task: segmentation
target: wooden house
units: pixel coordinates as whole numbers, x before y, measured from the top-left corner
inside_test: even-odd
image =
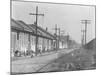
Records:
[[[16,50],[22,52],[22,53],[26,53],[27,51],[31,50],[35,52],[37,51],[35,49],[36,45],[36,36],[38,36],[38,44],[37,42],[38,50],[39,48],[41,52],[50,51],[50,50],[54,50],[55,46],[54,44],[55,40],[55,37],[47,31],[44,29],[38,26],[37,29],[37,35],[36,32],[36,25],[35,24],[31,25],[33,24],[30,25],[23,22],[23,21],[11,19],[11,50],[13,57],[14,55],[14,53]]]

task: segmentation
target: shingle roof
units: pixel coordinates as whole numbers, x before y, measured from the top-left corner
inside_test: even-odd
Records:
[[[33,32],[35,31],[31,29],[27,24],[22,21],[18,20],[17,23],[23,27],[25,31],[32,32]]]
[[[11,28],[15,28],[15,29],[24,31],[31,32],[31,33],[36,35],[36,25],[31,24],[27,24],[20,20],[17,20],[11,19]],[[54,35],[51,34],[44,29],[38,26],[37,29],[37,35],[49,38],[54,39],[55,39]]]
[[[11,19],[11,28],[22,30],[25,29],[13,19]]]
[[[45,36],[46,37],[54,39],[56,37],[44,29],[39,26],[37,26],[37,31],[41,33],[41,35]],[[32,24],[28,25],[34,29],[36,28],[36,26]]]

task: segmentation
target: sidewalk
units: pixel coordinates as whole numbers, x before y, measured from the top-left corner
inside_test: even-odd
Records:
[[[59,52],[60,50],[64,50],[62,49],[59,50],[50,52],[46,52],[39,54],[38,55],[33,57],[33,58],[38,57],[39,57],[51,54]],[[23,56],[21,57],[13,57],[11,58],[13,62],[14,61],[19,60],[28,59],[32,57],[30,56]]]
[[[20,60],[27,59],[31,58],[31,56],[24,56],[20,57],[13,57],[11,58],[13,62],[14,61]],[[54,51],[52,52],[47,52],[39,54],[36,56],[32,57],[33,58],[38,57],[39,57],[52,54],[57,52],[58,51]]]
[[[54,52],[47,53],[37,56],[36,56],[32,58],[29,57],[18,60],[14,61],[12,61],[12,67],[11,65],[12,71],[12,72],[17,73],[30,73],[35,72],[41,68],[42,67],[49,63],[53,60],[57,58],[59,53],[59,52],[63,52],[63,51],[67,53],[71,52],[72,51],[74,50],[60,50],[62,51]]]

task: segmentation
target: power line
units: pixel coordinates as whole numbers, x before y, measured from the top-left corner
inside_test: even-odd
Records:
[[[58,25],[56,24],[55,23],[55,28],[52,29],[55,30],[56,42],[56,49],[59,48],[60,38],[60,36],[63,34],[61,32],[65,33],[64,32],[64,30],[62,30],[56,26]]]
[[[57,32],[59,28],[58,29],[57,24],[55,24],[55,28],[52,29],[55,30],[55,34],[54,34],[56,38],[56,42],[55,41],[56,49],[57,51],[58,45],[58,41],[57,40],[58,40],[57,36]]]
[[[87,41],[86,38],[87,40],[87,24],[91,24],[90,23],[91,20],[81,20],[81,23],[85,25],[85,29],[81,30],[82,34],[83,32],[82,39],[82,46],[84,44],[85,45]]]
[[[37,54],[37,49],[38,39],[37,32],[38,20],[38,16],[44,16],[44,14],[38,14],[38,6],[36,6],[36,13],[30,13],[30,15],[35,15],[36,17],[36,25],[35,23],[36,27],[36,48],[35,46],[36,52],[36,56]]]

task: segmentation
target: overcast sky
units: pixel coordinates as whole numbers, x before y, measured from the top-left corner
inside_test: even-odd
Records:
[[[65,31],[65,34],[66,36],[68,32],[70,36],[79,43],[81,42],[81,29],[82,29],[84,25],[82,23],[81,25],[81,20],[87,19],[92,21],[91,22],[87,27],[88,27],[87,30],[88,30],[87,33],[87,41],[89,41],[94,38],[95,38],[95,8],[92,6],[85,6],[73,5],[53,4],[41,3],[27,2],[23,2],[13,1],[12,4],[12,18],[16,20],[22,20],[26,23],[29,24],[33,24],[35,20],[35,16],[28,15],[30,14],[28,13],[33,13],[37,12],[35,10],[37,5],[39,9],[39,13],[44,13],[44,17],[40,16],[39,17],[38,22],[39,26],[43,27],[44,28],[48,27],[48,31],[52,33],[54,33],[54,30],[52,30],[55,26],[56,23],[61,29]]]

